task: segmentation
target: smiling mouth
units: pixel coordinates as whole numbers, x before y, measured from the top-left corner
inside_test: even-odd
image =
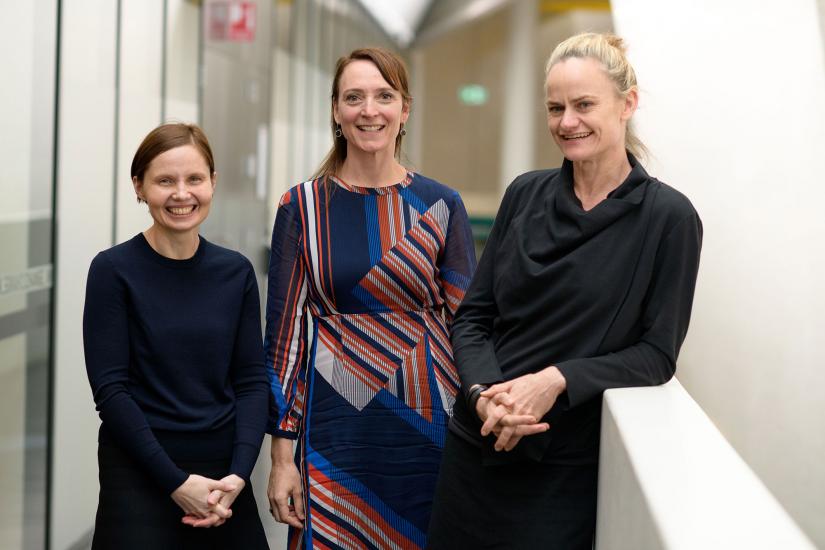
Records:
[[[182,216],[187,215],[191,213],[196,209],[196,205],[188,205],[190,206],[176,207],[166,207],[167,212],[177,216]]]
[[[358,125],[357,128],[362,131],[369,132],[377,132],[383,130],[385,127],[385,125]]]
[[[592,132],[585,132],[560,136],[562,139],[567,140],[574,140],[583,139],[590,136],[594,132],[590,131]]]

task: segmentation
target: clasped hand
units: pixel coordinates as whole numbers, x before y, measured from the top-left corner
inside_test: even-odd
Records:
[[[245,485],[245,481],[237,475],[232,474],[219,480],[215,480],[199,475],[193,474],[188,477],[186,481],[171,494],[172,498],[185,513],[182,519],[182,523],[194,527],[208,527],[219,526],[226,522],[232,515],[231,507],[234,501]]]
[[[481,393],[476,405],[476,411],[483,424],[481,430],[482,437],[492,433],[496,436],[495,451],[510,451],[515,447],[522,437],[544,432],[550,428],[548,423],[539,421],[552,407],[558,397],[566,388],[566,379],[554,365],[537,373],[524,375],[506,382],[494,385]]]

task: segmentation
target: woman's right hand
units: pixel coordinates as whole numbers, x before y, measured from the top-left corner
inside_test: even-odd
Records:
[[[480,434],[485,437],[492,433],[498,438],[494,447],[496,451],[510,451],[516,446],[522,437],[547,431],[550,425],[545,422],[539,422],[535,416],[527,414],[513,414],[512,409],[497,399],[489,398],[482,395],[476,402],[476,412],[483,423]]]
[[[272,466],[269,478],[267,494],[270,505],[270,512],[277,521],[302,530],[305,517],[303,486],[298,469],[294,462],[293,440],[273,436],[271,443],[271,454]]]
[[[208,503],[208,496],[213,490],[226,491],[231,489],[227,483],[195,474],[191,474],[170,496],[185,513],[184,519],[189,518],[200,518],[197,527],[208,527],[221,524],[232,515],[232,511],[219,504],[213,506]]]
[[[267,493],[270,505],[270,511],[276,521],[287,524],[302,530],[305,517],[303,492],[300,474],[294,462],[290,461],[285,463],[273,463],[270,474]]]

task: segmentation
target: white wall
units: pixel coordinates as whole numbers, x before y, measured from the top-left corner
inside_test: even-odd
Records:
[[[198,102],[198,87],[199,31],[200,7],[189,0],[166,0],[167,12],[165,99],[165,121],[199,122]]]
[[[163,0],[121,0],[120,56],[119,60],[120,82],[118,109],[118,162],[115,182],[117,222],[116,242],[124,242],[151,225],[151,218],[145,204],[137,204],[131,180],[131,162],[135,152],[146,134],[160,123],[162,103],[161,94],[163,43]]]
[[[780,5],[762,0],[705,0],[676,4],[647,0],[613,0],[616,31],[627,39],[643,92],[637,118],[640,134],[654,153],[651,172],[690,196],[704,221],[705,240],[691,330],[681,356],[677,376],[737,450],[817,545],[825,545],[825,401],[821,396],[825,381],[825,352],[820,344],[825,330],[825,248],[822,244],[825,226],[821,205],[825,199],[825,66],[817,0],[797,0]]]
[[[62,550],[82,537],[92,525],[97,502],[96,436],[98,423],[85,371],[81,326],[86,276],[90,261],[97,252],[111,246],[114,115],[116,3],[108,0],[64,0],[62,7],[60,73],[60,96],[57,193],[56,294],[54,387],[55,393],[53,429],[51,548]]]

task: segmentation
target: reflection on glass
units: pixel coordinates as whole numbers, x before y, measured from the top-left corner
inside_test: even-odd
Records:
[[[56,23],[56,1],[30,2],[14,2],[4,7],[4,20],[13,22],[0,33],[0,62],[5,74],[20,75],[3,82],[3,100],[0,104],[0,163],[4,173],[0,182],[0,241],[4,244],[0,258],[0,511],[0,548],[43,548],[45,544],[47,497],[48,402],[52,268],[52,183],[54,120],[54,90]]]

